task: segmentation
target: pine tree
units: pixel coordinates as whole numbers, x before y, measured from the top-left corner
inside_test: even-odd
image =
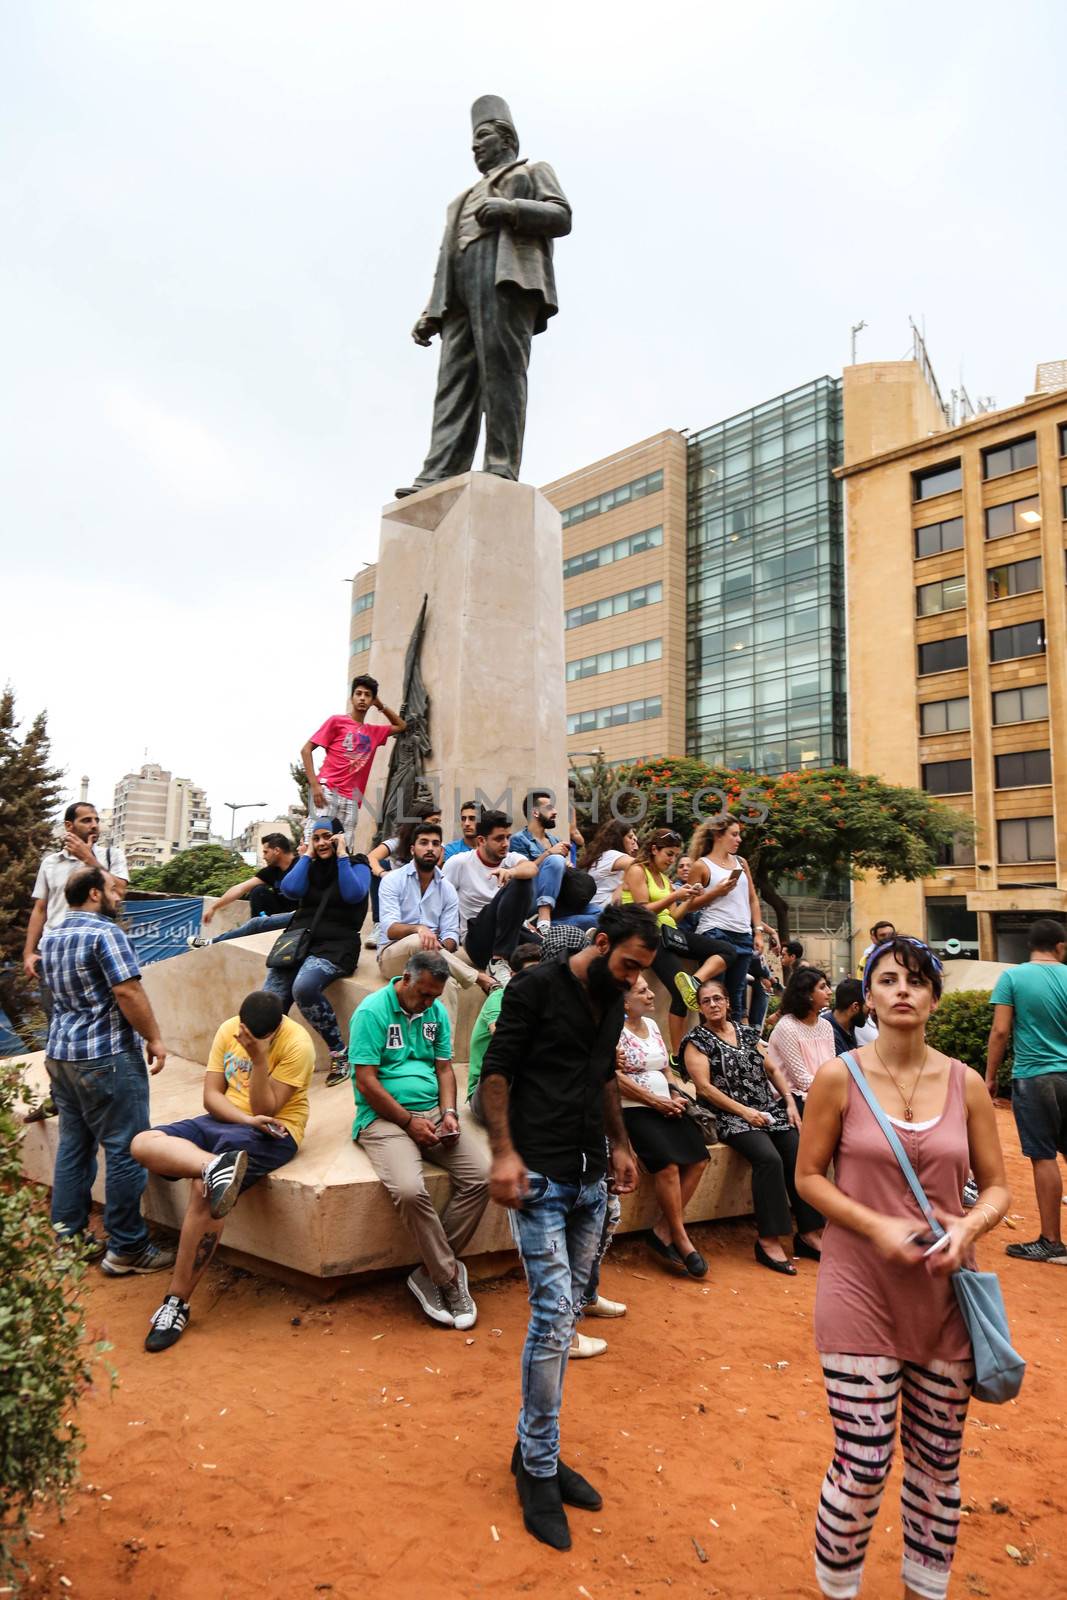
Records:
[[[32,1006],[32,993],[22,971],[22,951],[32,902],[31,895],[41,856],[54,844],[55,816],[61,794],[62,773],[49,765],[50,753],[46,714],[38,713],[20,740],[14,690],[9,684],[0,696],[0,1004],[17,1030],[32,1044],[32,1034],[25,1031],[25,1021]]]

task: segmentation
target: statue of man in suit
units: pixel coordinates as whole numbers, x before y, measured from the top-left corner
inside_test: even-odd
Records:
[[[441,335],[441,348],[431,445],[423,467],[413,484],[395,491],[401,497],[471,469],[483,414],[486,432],[483,470],[515,481],[518,477],[524,437],[528,364],[533,334],[542,332],[558,308],[552,264],[552,239],[571,232],[571,209],[549,164],[519,158],[519,140],[507,103],[498,96],[482,96],[472,105],[473,155],[482,177],[449,205],[431,297],[411,334],[417,345],[428,347],[435,332]]]

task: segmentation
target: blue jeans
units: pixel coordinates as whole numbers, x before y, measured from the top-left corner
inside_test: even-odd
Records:
[[[293,914],[293,910],[286,912],[269,915],[263,914],[253,918],[233,929],[213,937],[212,943],[215,944],[260,933],[279,930],[287,926]]]
[[[595,1254],[589,1280],[583,1299],[583,1308],[592,1304],[598,1299],[601,1266],[621,1219],[621,1202],[615,1194],[609,1193],[600,1237]]]
[[[545,905],[554,908],[558,899],[567,861],[559,855],[547,855],[539,867],[534,882],[536,903],[538,907]]]
[[[727,967],[722,976],[727,988],[732,1018],[740,1023],[745,1013],[747,979],[749,965],[754,952],[752,931],[744,934],[716,927],[702,929],[707,936],[724,941],[733,946],[737,953],[736,957]]]
[[[533,1477],[552,1477],[556,1473],[559,1456],[559,1414],[570,1343],[586,1296],[595,1258],[602,1237],[607,1197],[605,1178],[586,1184],[561,1184],[533,1171],[528,1173],[529,1190],[520,1210],[508,1211],[512,1232],[526,1272],[531,1313],[522,1358],[522,1406],[518,1422],[518,1435],[524,1466]]]
[[[322,1036],[331,1054],[344,1054],[345,1048],[333,1008],[322,992],[331,983],[347,975],[342,968],[323,958],[309,954],[295,973],[268,969],[262,988],[279,996],[286,1012],[295,1000],[308,1023]]]
[[[106,1178],[104,1224],[111,1250],[121,1255],[137,1255],[149,1242],[149,1234],[139,1206],[148,1179],[145,1169],[130,1156],[129,1147],[135,1135],[149,1128],[149,1097],[147,1068],[139,1051],[130,1050],[111,1057],[74,1062],[45,1059],[53,1097],[59,1113],[59,1141],[56,1155],[51,1208],[51,1222],[62,1234],[76,1233],[88,1227],[92,1188],[97,1172],[97,1149],[102,1145],[106,1158]]]
[[[770,997],[764,988],[761,980],[757,977],[753,980],[749,1010],[749,1022],[752,1027],[761,1030],[765,1019]]]

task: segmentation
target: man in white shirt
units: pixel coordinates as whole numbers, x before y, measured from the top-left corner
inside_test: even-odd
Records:
[[[383,978],[392,979],[405,971],[409,957],[419,950],[435,952],[444,958],[451,974],[440,997],[454,1029],[458,1004],[458,987],[469,987],[476,983],[486,993],[496,986],[486,972],[477,971],[459,948],[460,912],[456,890],[437,865],[442,839],[441,824],[427,822],[419,824],[412,839],[410,862],[382,876],[379,892],[379,928],[378,961]]]
[[[109,891],[121,900],[125,895],[129,875],[124,855],[120,847],[99,845],[100,824],[96,808],[84,801],[69,805],[64,815],[64,837],[62,847],[45,855],[41,860],[33,890],[33,902],[24,947],[23,963],[26,976],[39,983],[42,1007],[50,1019],[52,1006],[51,995],[38,975],[39,945],[43,933],[61,925],[71,912],[65,894],[66,884],[73,873],[83,867],[100,865],[107,875]]]
[[[498,982],[506,982],[511,974],[509,958],[523,934],[523,924],[533,911],[536,863],[509,849],[511,818],[501,811],[482,811],[479,822],[475,849],[453,857],[445,864],[444,878],[457,892],[461,922],[461,936],[472,964]]]

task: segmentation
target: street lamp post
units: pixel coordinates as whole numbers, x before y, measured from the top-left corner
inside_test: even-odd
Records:
[[[236,813],[243,809],[261,809],[266,807],[267,802],[241,803],[224,802],[225,807],[231,810],[231,832],[230,847],[232,852],[236,838],[235,827]]]

